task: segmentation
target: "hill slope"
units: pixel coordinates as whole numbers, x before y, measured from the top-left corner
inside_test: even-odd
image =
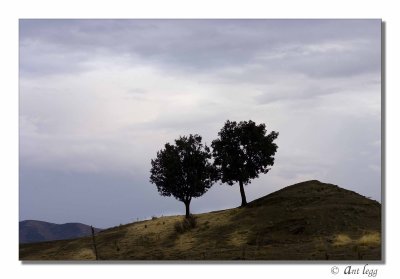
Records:
[[[57,224],[41,221],[33,220],[28,220],[19,222],[19,243],[28,243],[48,241],[56,240],[69,239],[77,238],[86,236],[91,235],[91,227],[87,225],[79,223],[75,223]],[[100,229],[95,228],[95,232],[99,232]]]
[[[195,215],[197,227],[182,233],[177,231],[176,224],[182,221],[183,216],[169,216],[130,224],[104,230],[96,235],[98,255],[101,260],[269,260],[381,260],[381,205],[354,192],[343,189],[331,184],[327,184],[313,180],[292,185],[249,203],[245,208],[237,208]],[[87,237],[82,239],[20,245],[20,260],[95,260],[91,239]]]

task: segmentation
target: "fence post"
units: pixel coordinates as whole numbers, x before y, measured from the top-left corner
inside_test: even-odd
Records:
[[[91,226],[92,240],[95,254],[96,260],[98,260],[98,256],[96,244],[95,239],[95,235],[93,226]]]

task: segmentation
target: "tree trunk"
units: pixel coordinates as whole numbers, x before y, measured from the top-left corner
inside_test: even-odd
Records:
[[[185,217],[188,218],[189,218],[190,214],[190,207],[189,209],[190,205],[190,201],[186,201],[185,203],[184,201],[186,212],[186,213]]]
[[[242,201],[241,207],[246,206],[247,204],[246,197],[244,189],[243,182],[241,181],[239,181],[240,190]]]

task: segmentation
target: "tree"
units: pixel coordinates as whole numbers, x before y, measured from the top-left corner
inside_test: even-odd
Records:
[[[216,179],[216,172],[214,167],[209,161],[211,154],[209,147],[201,143],[202,137],[198,134],[181,137],[175,141],[175,145],[167,143],[164,149],[157,152],[157,157],[150,162],[152,166],[151,171],[150,182],[156,185],[161,196],[173,196],[178,200],[185,204],[186,214],[187,219],[190,214],[190,203],[192,199],[202,196],[212,185]]]
[[[278,147],[273,141],[278,137],[278,133],[274,131],[267,135],[265,124],[256,125],[252,120],[237,122],[228,120],[218,134],[219,138],[212,142],[214,161],[214,165],[218,171],[222,183],[228,183],[231,187],[235,182],[239,183],[242,202],[241,206],[247,205],[246,197],[243,185],[251,184],[251,179],[257,178],[260,173],[266,173],[271,169],[267,167],[274,164],[274,156]]]

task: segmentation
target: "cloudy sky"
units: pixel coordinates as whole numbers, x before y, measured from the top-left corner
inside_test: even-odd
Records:
[[[210,144],[226,120],[251,120],[266,124],[268,131],[279,131],[277,159],[270,172],[253,181],[245,190],[249,201],[291,184],[311,179],[335,184],[380,201],[381,197],[381,20],[20,20],[20,220],[35,219],[58,223],[81,222],[103,228],[159,215],[184,214],[184,205],[173,198],[159,196],[155,186],[149,183],[150,161],[163,146],[180,136],[195,133],[201,134],[205,142]],[[240,206],[239,186],[221,185],[217,183],[202,197],[192,201],[191,210],[195,213]]]

